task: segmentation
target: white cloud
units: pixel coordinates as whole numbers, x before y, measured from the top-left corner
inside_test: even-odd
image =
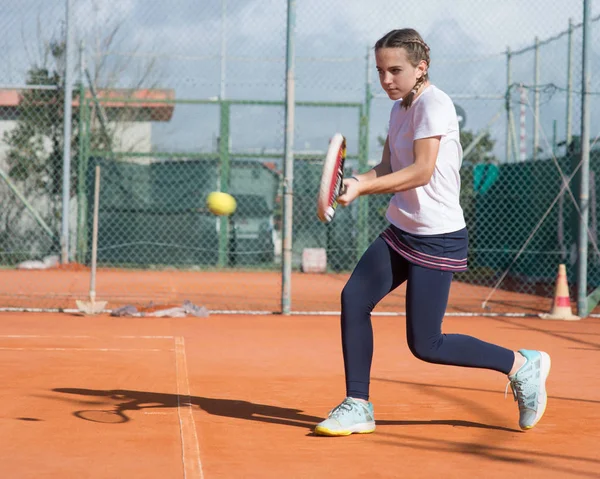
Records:
[[[471,36],[487,50],[491,52],[504,51],[507,45],[516,47],[531,43],[536,35],[543,37],[550,36],[567,28],[569,16],[579,23],[582,18],[582,1],[554,0],[550,5],[545,1],[505,0],[501,2],[494,2],[487,0],[457,0],[450,2],[443,0],[431,0],[417,4],[392,0],[377,0],[351,2],[343,0],[332,0],[325,2],[318,0],[309,0],[298,4],[298,23],[307,34],[320,34],[324,32],[358,38],[362,41],[372,43],[390,29],[409,27],[416,28],[424,35],[433,33],[432,28],[437,24],[444,24],[449,20],[454,20]],[[339,25],[345,25],[347,30],[340,30]],[[465,50],[469,50],[469,45],[465,45]]]
[[[117,1],[111,0],[76,0],[74,3],[75,9],[74,18],[77,19],[78,24],[84,25],[86,24],[90,25],[107,26],[119,20],[127,18],[134,10],[140,0],[121,0]]]
[[[414,3],[389,0],[305,0],[296,2],[297,96],[305,100],[363,101],[364,96],[365,52],[382,35],[393,28],[412,27],[420,31],[432,47],[432,73],[434,80],[451,93],[503,93],[505,86],[505,59],[502,54],[509,45],[513,50],[532,45],[536,36],[543,40],[566,30],[570,17],[578,24],[582,19],[582,0],[453,0],[430,0]],[[222,0],[74,0],[77,32],[91,39],[87,51],[94,51],[93,38],[100,38],[114,22],[123,22],[118,41],[112,46],[122,53],[135,52],[137,56],[125,57],[132,72],[154,57],[161,72],[161,86],[175,89],[179,98],[204,98],[218,94],[220,76],[219,65]],[[283,94],[286,14],[286,2],[282,0],[227,0],[227,93],[238,98],[282,99]],[[28,61],[21,40],[20,30],[35,45],[36,17],[44,18],[44,29],[56,28],[64,15],[64,0],[3,0],[3,14],[0,20],[3,37],[2,46],[6,59],[0,67],[0,82],[18,82],[27,69]],[[542,49],[542,82],[563,82],[566,50],[564,39]],[[500,106],[496,103],[477,100],[466,104],[473,113],[470,117],[472,127],[485,124]],[[514,81],[533,82],[533,54],[514,58]],[[386,121],[387,101],[377,101],[374,107],[373,130],[381,130]],[[549,118],[555,118],[563,107],[557,97],[546,110]],[[595,47],[600,37],[600,22],[595,22],[592,31]],[[600,13],[600,0],[592,1],[593,15]],[[580,43],[576,43],[576,69],[580,68]],[[593,74],[593,85],[600,85],[600,74]],[[598,70],[598,58],[592,66]],[[321,126],[315,121],[314,130]],[[329,59],[347,60],[334,62]]]

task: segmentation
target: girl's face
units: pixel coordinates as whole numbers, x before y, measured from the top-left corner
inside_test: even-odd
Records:
[[[393,47],[389,48],[379,48],[375,53],[377,68],[381,85],[388,95],[391,100],[398,100],[408,95],[415,85],[416,81],[426,73],[427,69],[427,65],[425,61],[421,61],[416,68],[409,61],[406,50],[400,47]]]

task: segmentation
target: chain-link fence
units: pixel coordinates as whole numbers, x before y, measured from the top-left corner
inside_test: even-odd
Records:
[[[281,277],[286,73],[286,1],[221,0],[160,2],[135,0],[8,0],[0,22],[5,60],[0,68],[0,263],[6,269],[43,268],[61,262],[61,245],[67,244],[70,267],[90,264],[94,169],[101,166],[98,250],[98,267],[119,270],[156,269],[254,271]],[[386,195],[364,198],[339,213],[331,225],[320,224],[315,215],[315,199],[324,154],[333,132],[340,131],[348,138],[349,171],[365,171],[380,160],[391,104],[376,81],[372,44],[388,30],[410,26],[418,29],[431,48],[431,80],[453,98],[461,121],[461,138],[465,154],[462,172],[462,203],[470,234],[469,272],[456,275],[457,282],[474,285],[466,310],[474,312],[499,289],[550,297],[558,263],[566,263],[572,285],[576,276],[581,150],[583,3],[563,0],[520,2],[430,2],[417,8],[385,0],[367,2],[311,1],[296,4],[293,235],[292,269],[302,271],[306,251],[325,250],[328,274],[348,273],[371,240],[385,228]],[[600,283],[595,179],[600,163],[594,147],[600,126],[597,74],[598,2],[591,1],[591,135],[588,286],[590,292]],[[231,217],[215,217],[205,209],[206,196],[217,189],[235,195],[239,207]],[[73,80],[72,121],[69,148],[64,144],[65,72],[68,64]],[[27,305],[26,298],[39,292],[34,285],[24,292],[0,284],[1,307]],[[329,306],[299,299],[292,285],[292,309],[320,311]],[[64,307],[68,290],[53,296],[51,283],[43,307]],[[70,172],[65,171],[64,153],[70,148]],[[67,199],[69,218],[62,213]],[[156,297],[150,289],[145,300]]]

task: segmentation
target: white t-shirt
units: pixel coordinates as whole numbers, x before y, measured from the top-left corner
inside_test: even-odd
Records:
[[[462,209],[459,203],[460,183],[459,169],[462,163],[462,149],[460,144],[458,120],[453,102],[448,95],[433,85],[428,85],[407,110],[401,108],[401,100],[395,102],[391,111],[389,127],[389,143],[391,155],[391,170],[396,172],[414,163],[414,140],[436,136],[441,136],[440,146],[435,168],[432,177],[427,185],[394,194],[390,202],[386,216],[392,224],[406,232],[419,235],[430,235],[454,232],[466,227]]]

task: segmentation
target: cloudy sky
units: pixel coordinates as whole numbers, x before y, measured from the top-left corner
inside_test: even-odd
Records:
[[[583,0],[507,0],[500,2],[477,0],[402,2],[390,0],[298,0],[296,20],[296,94],[299,101],[364,101],[368,48],[391,28],[412,27],[420,31],[432,49],[431,78],[436,85],[449,93],[467,112],[467,129],[480,130],[502,109],[503,101],[487,97],[504,95],[506,87],[506,47],[516,50],[533,45],[536,36],[543,41],[566,30],[570,17],[576,24],[582,21]],[[177,99],[204,99],[217,96],[220,90],[222,38],[225,42],[225,95],[233,99],[284,100],[286,1],[281,0],[72,0],[75,39],[85,40],[86,62],[92,70],[102,63],[101,83],[130,88],[151,68],[143,86],[175,89]],[[65,15],[65,0],[3,0],[0,9],[0,43],[7,58],[0,67],[0,84],[7,85],[23,84],[29,65],[43,62],[43,43],[60,35]],[[218,112],[214,106],[177,105],[171,123],[154,126],[155,148],[172,151],[211,151],[218,131]],[[295,149],[323,150],[333,131],[343,131],[349,138],[351,152],[357,150],[358,122],[357,110],[297,107]],[[282,148],[283,143],[283,108],[239,105],[232,110],[232,149]],[[540,48],[541,82],[566,87],[567,36]],[[544,93],[541,99],[541,146],[546,149],[545,138],[551,138],[553,121],[557,121],[558,139],[565,136],[565,95]],[[380,97],[381,89],[373,82],[373,91],[378,95],[373,102],[370,129],[370,157],[378,158],[377,136],[385,133],[391,102]],[[512,81],[533,84],[534,58],[531,51],[514,58]],[[491,127],[497,143],[497,155],[503,158],[505,117],[501,116]],[[575,89],[580,89],[581,29],[575,30]],[[600,90],[600,60],[597,50],[593,51],[593,90]],[[595,46],[600,38],[600,22],[593,23],[593,36]],[[592,137],[600,133],[600,118],[593,117]],[[573,116],[578,130],[580,107],[576,97]],[[591,0],[593,17],[600,12],[600,0]],[[531,139],[532,115],[528,108],[528,135]],[[106,40],[114,28],[118,29],[111,43]],[[375,68],[371,63],[371,78],[376,81]]]

